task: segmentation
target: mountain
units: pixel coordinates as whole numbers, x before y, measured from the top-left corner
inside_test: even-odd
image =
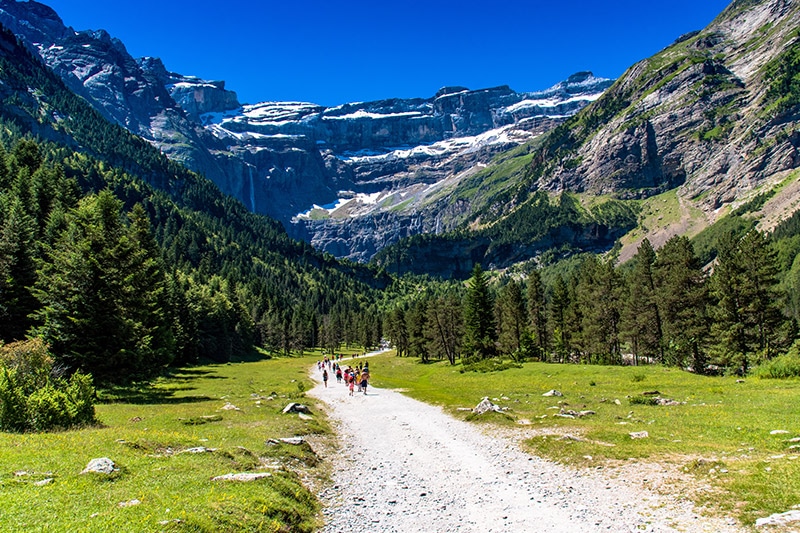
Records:
[[[474,260],[502,268],[537,256],[540,262],[559,248],[557,256],[582,251],[610,251],[614,246],[620,260],[629,259],[646,236],[656,247],[675,234],[695,235],[735,209],[748,205],[748,216],[758,218],[761,229],[769,229],[795,212],[798,189],[800,98],[800,5],[790,0],[735,1],[704,30],[684,35],[659,53],[632,66],[602,96],[550,132],[515,151],[508,152],[471,179],[465,180],[449,194],[449,204],[470,203],[469,212],[449,235],[407,241],[381,252],[378,263],[400,270],[415,270],[414,265],[435,256],[440,265],[463,260],[465,247],[472,247]],[[547,210],[560,212],[561,221],[541,216]]]
[[[375,301],[392,280],[362,265],[339,261],[289,237],[279,221],[250,212],[241,202],[223,193],[209,180],[168,159],[151,144],[107,119],[84,98],[77,95],[9,30],[0,27],[0,340],[6,342],[41,332],[71,367],[80,366],[69,354],[84,351],[100,363],[102,379],[112,382],[136,378],[126,370],[115,373],[112,362],[129,354],[158,355],[159,364],[141,366],[148,377],[174,356],[181,363],[204,357],[221,361],[255,346],[281,352],[346,338],[374,346],[380,337]],[[143,272],[129,272],[127,265],[138,262]]]
[[[434,209],[421,209],[433,189],[461,180],[464,170],[488,163],[495,154],[522,143],[554,127],[599,96],[612,82],[584,71],[545,91],[519,94],[506,86],[479,90],[447,86],[430,98],[396,99],[347,104],[330,108],[302,102],[267,102],[243,106],[224,83],[169,72],[158,58],[131,58],[123,43],[103,31],[77,31],[66,27],[53,9],[33,1],[0,0],[0,23],[9,28],[49,65],[75,93],[80,94],[106,117],[152,143],[171,158],[208,177],[255,212],[268,214],[280,220],[294,236],[311,241],[318,249],[359,260],[368,260],[376,251],[406,235],[449,227],[449,220]]]

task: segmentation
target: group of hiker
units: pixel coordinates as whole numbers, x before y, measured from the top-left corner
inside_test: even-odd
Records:
[[[324,386],[327,388],[328,381],[331,374],[335,375],[337,383],[343,383],[348,387],[350,396],[354,395],[354,392],[363,392],[366,396],[368,384],[370,378],[368,362],[360,363],[354,367],[348,366],[344,369],[340,364],[340,358],[334,360],[330,359],[326,356],[323,361],[318,361],[317,366],[320,371],[321,369]]]

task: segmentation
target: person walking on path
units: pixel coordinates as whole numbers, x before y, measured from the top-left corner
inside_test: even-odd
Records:
[[[327,369],[324,369],[323,372],[323,377],[324,387],[327,388],[328,374],[328,373]]]
[[[360,388],[366,396],[367,392],[367,387],[370,376],[367,370],[366,369],[362,371],[360,378]]]

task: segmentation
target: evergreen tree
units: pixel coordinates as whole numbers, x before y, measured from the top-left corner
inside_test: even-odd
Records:
[[[39,305],[31,290],[36,280],[34,263],[35,235],[35,223],[28,214],[19,198],[12,197],[6,211],[5,219],[0,226],[0,340],[7,342],[24,339],[26,333],[33,323],[29,315],[35,311]]]
[[[460,302],[453,294],[431,299],[428,305],[426,330],[425,334],[429,341],[429,352],[434,357],[447,359],[454,366],[461,349],[461,339],[463,335],[463,321]]]
[[[464,327],[465,331],[464,346],[464,356],[471,360],[488,358],[495,355],[496,329],[494,317],[494,309],[492,297],[490,293],[488,282],[480,265],[476,264],[472,273],[464,300]]]
[[[621,283],[612,263],[599,261],[596,256],[589,256],[583,262],[579,271],[576,289],[575,308],[580,309],[580,336],[579,342],[584,356],[587,362],[601,362],[607,364],[617,364],[621,362],[619,335],[619,323],[620,319],[619,300]]]
[[[170,361],[172,345],[161,303],[164,294],[163,277],[154,257],[141,246],[135,231],[142,231],[140,225],[132,232],[122,223],[121,204],[108,190],[86,198],[68,216],[67,227],[53,247],[48,257],[39,267],[36,294],[42,305],[37,314],[42,323],[37,331],[69,367],[91,372],[99,383],[120,382],[149,377]]]
[[[659,251],[653,267],[653,272],[656,289],[656,297],[659,313],[662,318],[664,355],[664,360],[667,364],[675,366],[691,366],[695,372],[702,373],[706,371],[707,363],[707,350],[710,332],[709,311],[709,296],[704,273],[690,241],[684,236],[677,236],[668,240]]]
[[[408,335],[408,355],[411,357],[418,357],[424,363],[429,362],[429,341],[426,335],[427,311],[427,301],[422,299],[415,302],[406,314],[407,329]]]
[[[533,338],[537,353],[531,354],[545,361],[547,352],[548,354],[549,339],[547,331],[547,303],[545,297],[545,288],[538,270],[534,270],[529,276],[527,284],[528,313],[530,330],[533,334]]]
[[[498,341],[499,348],[502,353],[511,354],[518,358],[525,357],[521,352],[524,338],[529,335],[527,324],[527,316],[525,299],[520,286],[516,281],[510,280],[500,291],[496,304],[497,309]]]
[[[633,259],[633,267],[627,278],[626,286],[627,291],[622,310],[622,329],[624,337],[629,341],[630,348],[636,365],[642,357],[647,361],[663,361],[662,329],[660,313],[656,304],[655,285],[653,274],[653,265],[656,260],[656,254],[649,240],[645,238],[638,248],[637,253]]]
[[[721,239],[718,258],[712,278],[712,287],[717,303],[714,309],[714,329],[724,364],[738,367],[742,373],[746,373],[753,355],[771,358],[780,343],[780,335],[787,322],[779,310],[784,298],[778,294],[777,279],[778,269],[776,255],[763,234],[756,230],[752,230],[739,240],[732,238]]]
[[[397,355],[401,357],[408,355],[409,343],[406,314],[402,306],[398,306],[388,314],[385,327],[387,335],[397,351]]]
[[[569,320],[570,310],[572,303],[569,287],[563,277],[559,276],[556,280],[553,290],[553,295],[550,301],[549,312],[550,317],[548,323],[552,329],[551,336],[553,340],[555,356],[559,362],[565,362],[570,355],[572,350]]]

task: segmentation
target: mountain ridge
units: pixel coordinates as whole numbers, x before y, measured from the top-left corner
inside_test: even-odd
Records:
[[[133,59],[121,43],[102,31],[76,31],[65,26],[54,10],[37,3],[1,0],[0,22],[11,29],[76,91],[95,105],[105,116],[148,140],[171,158],[209,177],[225,192],[237,198],[255,212],[268,214],[280,220],[292,235],[309,241],[319,249],[365,262],[377,250],[406,234],[437,224],[426,214],[404,209],[401,202],[389,202],[384,210],[363,205],[346,216],[378,229],[383,236],[378,240],[358,229],[343,228],[344,217],[320,211],[308,219],[296,216],[319,206],[338,203],[344,193],[352,198],[381,192],[414,195],[423,187],[460,175],[465,166],[486,163],[496,153],[519,144],[555,126],[596,97],[612,82],[581,72],[545,91],[520,94],[505,86],[474,90],[459,87],[444,88],[431,98],[389,99],[327,107],[307,103],[265,102],[242,106],[224,83],[169,72],[160,60],[152,58]],[[425,218],[420,226],[406,224],[408,217]]]

